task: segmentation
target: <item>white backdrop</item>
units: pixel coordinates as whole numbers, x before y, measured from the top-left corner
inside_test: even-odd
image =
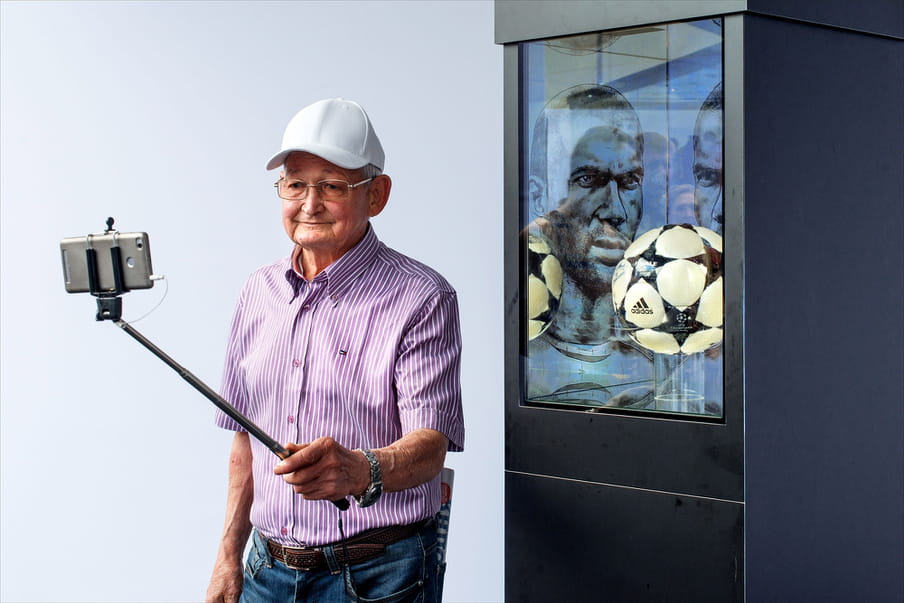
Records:
[[[0,489],[0,598],[4,601],[195,601],[203,598],[222,525],[229,435],[213,426],[213,406],[170,369],[112,324],[94,322],[95,300],[63,292],[58,240],[102,230],[108,215],[121,231],[149,231],[155,271],[166,276],[169,291],[163,305],[135,327],[206,382],[218,388],[227,328],[239,288],[251,270],[289,252],[265,160],[277,149],[286,122],[302,105],[327,96],[344,96],[361,102],[373,119],[387,153],[387,171],[395,181],[388,209],[373,224],[385,243],[440,270],[459,291],[464,344],[463,387],[467,431],[466,452],[450,455],[447,464],[457,470],[446,586],[446,601],[501,601],[503,597],[502,258],[502,48],[493,44],[493,2],[0,2],[0,214],[2,465]],[[160,285],[124,296],[125,318],[131,321],[152,308],[165,292]]]

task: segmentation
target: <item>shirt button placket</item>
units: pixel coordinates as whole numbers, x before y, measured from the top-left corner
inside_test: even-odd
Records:
[[[301,298],[296,321],[297,327],[294,332],[291,345],[294,355],[291,360],[293,374],[291,380],[292,386],[291,391],[295,396],[294,405],[290,405],[287,409],[286,427],[291,436],[292,441],[297,441],[301,436],[296,417],[300,415],[304,404],[307,361],[306,359],[310,342],[310,333],[313,320],[313,308],[318,297],[319,283],[313,282],[306,289],[305,295]]]

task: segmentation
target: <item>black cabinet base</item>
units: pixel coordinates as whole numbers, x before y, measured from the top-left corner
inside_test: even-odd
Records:
[[[517,473],[506,472],[506,602],[594,601],[617,602],[724,602],[743,601],[743,505],[735,502],[671,494]]]

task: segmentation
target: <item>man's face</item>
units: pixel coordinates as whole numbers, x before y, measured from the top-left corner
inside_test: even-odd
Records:
[[[668,207],[668,222],[672,224],[692,224],[696,222],[694,192],[689,185],[682,185],[681,190],[676,191],[674,195],[670,195]]]
[[[310,188],[306,197],[301,200],[282,200],[282,221],[288,236],[306,252],[311,252],[320,257],[335,260],[359,242],[366,231],[369,218],[374,214],[369,198],[369,183],[350,190],[347,198],[339,201],[324,201],[315,188]],[[353,184],[360,180],[355,171],[341,168],[319,157],[306,153],[292,153],[285,163],[284,177],[293,180],[302,180],[310,184],[329,179],[341,179]]]
[[[558,209],[549,215],[563,268],[580,287],[589,293],[603,294],[609,291],[612,272],[635,236],[642,214],[642,181],[643,177],[642,148],[639,137],[639,127],[597,126],[586,131],[575,146],[571,156],[567,195]]]
[[[706,111],[701,114],[696,134],[697,140],[694,150],[694,162],[693,167],[695,186],[695,213],[698,224],[721,234],[723,229],[722,174],[722,119],[719,111]]]

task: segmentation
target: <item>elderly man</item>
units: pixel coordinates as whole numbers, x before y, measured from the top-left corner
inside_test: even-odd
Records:
[[[464,433],[459,385],[460,341],[457,299],[452,287],[435,271],[383,245],[370,224],[390,199],[391,179],[382,172],[385,155],[368,116],[356,102],[329,98],[302,109],[287,126],[280,151],[270,159],[267,169],[283,168],[276,186],[282,206],[282,222],[293,245],[290,255],[252,273],[241,293],[230,331],[222,389],[225,398],[294,454],[281,461],[222,413],[217,416],[217,425],[236,431],[230,455],[226,523],[206,598],[213,601],[256,601],[439,600],[435,516],[440,504],[440,473],[447,450],[462,451]],[[354,499],[348,511],[341,511],[331,501]],[[244,569],[241,558],[250,535],[252,542]]]
[[[649,387],[636,387],[637,381],[650,381],[650,359],[617,332],[611,296],[611,274],[635,236],[643,212],[643,135],[639,119],[629,101],[614,88],[598,85],[580,85],[563,91],[547,104],[535,127],[532,144],[528,197],[531,211],[537,215],[527,230],[533,236],[545,241],[562,266],[563,284],[559,306],[547,329],[528,345],[527,393],[530,398],[540,402],[622,406],[640,401],[649,391]]]

